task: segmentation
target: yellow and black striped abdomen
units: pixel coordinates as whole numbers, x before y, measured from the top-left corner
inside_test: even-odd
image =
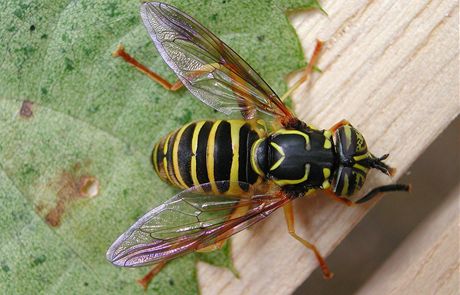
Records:
[[[163,181],[184,189],[207,183],[211,183],[212,192],[216,194],[237,194],[248,188],[238,182],[253,184],[259,179],[259,175],[252,170],[250,162],[250,153],[252,145],[261,135],[245,120],[219,120],[217,121],[199,121],[188,124],[162,138],[154,147],[152,159],[155,170]]]

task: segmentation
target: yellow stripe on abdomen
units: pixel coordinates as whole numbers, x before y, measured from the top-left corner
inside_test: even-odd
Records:
[[[192,148],[191,169],[190,169],[192,179],[194,186],[196,186],[200,185],[200,181],[198,180],[197,171],[197,160],[196,156],[198,147],[198,139],[199,133],[206,121],[198,121],[200,122],[196,122],[196,126],[193,133],[192,140]]]
[[[230,182],[231,180],[229,191],[228,189],[228,194],[237,194],[242,192],[240,185],[237,183],[240,181],[239,176],[239,166],[248,164],[246,163],[239,163],[240,136],[240,130],[242,126],[247,122],[239,120],[229,120],[231,128],[231,134],[232,148],[233,152],[232,161],[230,173]]]
[[[206,156],[206,166],[208,178],[211,185],[212,192],[216,194],[220,193],[219,192],[217,188],[217,186],[215,182],[214,165],[214,158],[215,144],[217,128],[218,128],[222,121],[223,120],[218,120],[213,123],[208,139],[207,143]]]

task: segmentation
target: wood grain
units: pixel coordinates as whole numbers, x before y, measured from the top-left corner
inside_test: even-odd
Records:
[[[460,186],[457,186],[440,208],[422,223],[416,229],[385,263],[359,291],[358,295],[373,294],[377,295],[418,294],[442,294],[449,295],[460,294],[460,275],[459,228],[460,222],[458,213],[460,198]]]
[[[290,17],[308,57],[317,38],[327,42],[319,62],[323,73],[314,75],[308,87],[301,87],[294,95],[297,113],[300,118],[316,126],[327,128],[344,117],[364,134],[371,151],[378,156],[390,152],[389,164],[398,168],[398,173],[394,180],[372,172],[363,191],[376,185],[395,181],[417,158],[436,137],[459,113],[459,59],[458,37],[459,31],[458,0],[367,1],[361,0],[322,1],[328,17],[316,11],[297,13]],[[241,278],[237,279],[227,270],[200,263],[199,276],[203,294],[291,294],[317,266],[314,256],[288,235],[281,211],[251,229],[238,234],[233,240],[233,253],[236,268],[240,271]],[[296,227],[299,235],[314,243],[326,257],[362,218],[373,204],[348,208],[320,195],[307,199],[296,200]],[[290,84],[299,78],[298,74],[288,78]]]

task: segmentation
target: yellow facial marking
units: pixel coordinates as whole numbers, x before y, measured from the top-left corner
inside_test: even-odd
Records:
[[[347,125],[345,126],[344,127],[345,134],[347,146],[346,149],[349,149],[351,144],[351,127]]]
[[[367,173],[369,169],[364,167],[365,166],[363,166],[359,164],[354,164],[353,167],[354,168],[358,169],[364,172],[365,173]]]
[[[365,153],[367,154],[357,155],[359,156],[354,156],[353,159],[357,162],[367,158],[369,158],[369,153]]]
[[[323,147],[326,149],[330,149],[332,147],[332,143],[331,143],[330,139],[326,138],[325,139]]]

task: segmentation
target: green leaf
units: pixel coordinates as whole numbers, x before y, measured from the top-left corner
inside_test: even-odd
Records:
[[[106,261],[105,252],[112,242],[145,212],[178,192],[160,181],[151,167],[149,158],[153,144],[163,135],[191,120],[222,117],[184,91],[170,93],[120,60],[111,57],[111,53],[121,41],[129,52],[171,81],[176,80],[156,51],[140,21],[138,1],[89,0],[77,1],[2,1],[0,5],[0,72],[0,251],[0,289],[8,294],[56,293],[60,294],[77,293],[106,294],[111,292],[141,294],[144,290],[133,282],[147,273],[148,268],[132,269],[116,268]],[[171,2],[197,19],[219,36],[249,62],[279,94],[287,90],[283,80],[288,73],[304,65],[302,50],[284,13],[287,9],[319,7],[317,1],[231,1],[177,1]],[[229,245],[221,251],[210,254],[189,255],[171,262],[154,280],[149,288],[160,294],[193,294],[198,292],[195,264],[197,258],[213,264],[231,268]],[[96,196],[87,188],[98,187]]]

